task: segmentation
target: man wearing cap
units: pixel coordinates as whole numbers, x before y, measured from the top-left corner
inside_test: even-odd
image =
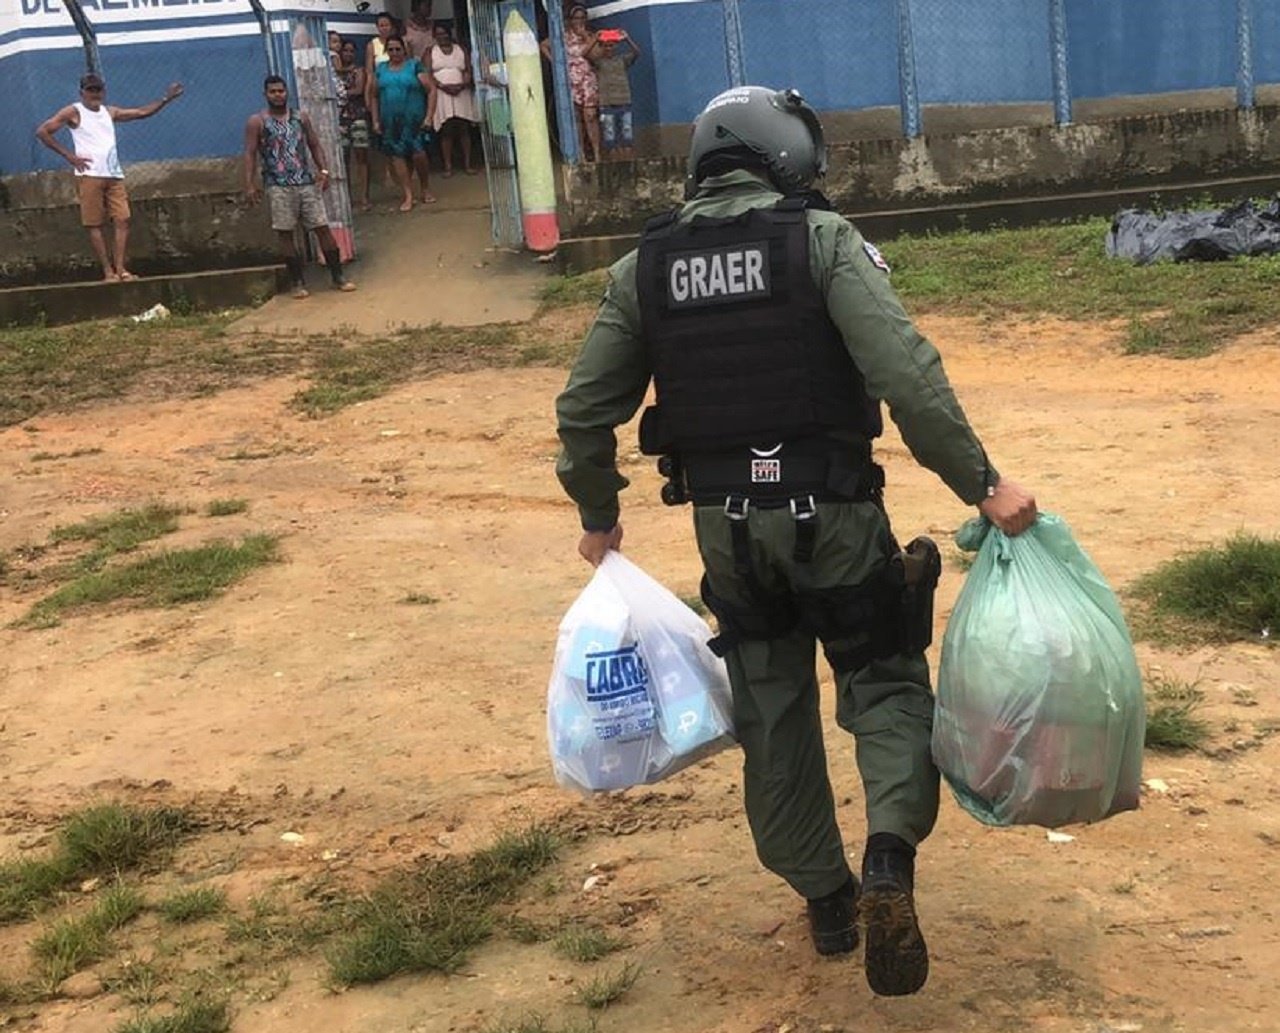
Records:
[[[114,107],[104,104],[105,84],[100,75],[90,72],[80,79],[80,101],[63,108],[40,125],[36,132],[37,139],[71,164],[76,176],[82,223],[88,231],[93,249],[101,264],[105,282],[116,282],[135,278],[126,265],[130,209],[117,149],[115,123],[143,119],[154,115],[183,93],[182,83],[172,83],[161,99],[139,108]],[[109,218],[114,226],[114,260],[107,247],[102,227]],[[67,150],[53,135],[65,127],[70,130],[74,150]]]

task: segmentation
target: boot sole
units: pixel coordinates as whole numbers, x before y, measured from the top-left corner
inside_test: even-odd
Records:
[[[859,906],[859,915],[865,927],[866,945],[864,963],[866,979],[873,992],[882,996],[901,996],[917,993],[927,981],[929,966],[927,947],[920,930],[910,895],[899,890],[866,891],[865,887]]]
[[[819,955],[826,957],[846,954],[855,951],[859,944],[859,930],[855,925],[836,933],[827,933],[820,936],[813,935],[812,939],[815,950]]]

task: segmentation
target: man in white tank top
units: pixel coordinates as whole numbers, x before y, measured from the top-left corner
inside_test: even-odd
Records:
[[[76,174],[82,224],[86,227],[95,253],[101,264],[105,281],[112,282],[136,279],[126,266],[130,210],[116,144],[115,123],[149,118],[182,94],[183,86],[179,83],[170,84],[163,98],[137,109],[104,105],[105,83],[97,73],[88,73],[80,79],[80,101],[63,108],[40,125],[36,132],[37,138],[71,165]],[[109,218],[114,227],[114,259],[108,249],[102,227]],[[73,148],[69,151],[53,135],[64,127],[70,130]]]

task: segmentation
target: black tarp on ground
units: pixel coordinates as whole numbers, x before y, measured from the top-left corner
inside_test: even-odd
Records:
[[[1116,215],[1106,241],[1107,255],[1146,264],[1162,260],[1185,261],[1216,261],[1238,256],[1280,254],[1280,195],[1265,208],[1259,209],[1248,199],[1223,210],[1156,213],[1138,209],[1123,210]]]

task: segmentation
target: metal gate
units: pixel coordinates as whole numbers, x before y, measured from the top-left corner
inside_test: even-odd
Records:
[[[519,248],[524,244],[521,208],[516,169],[516,159],[502,41],[502,26],[511,10],[518,9],[530,25],[536,24],[532,0],[468,0],[472,40],[472,58],[478,105],[481,116],[481,134],[486,163],[493,240],[500,247]]]

